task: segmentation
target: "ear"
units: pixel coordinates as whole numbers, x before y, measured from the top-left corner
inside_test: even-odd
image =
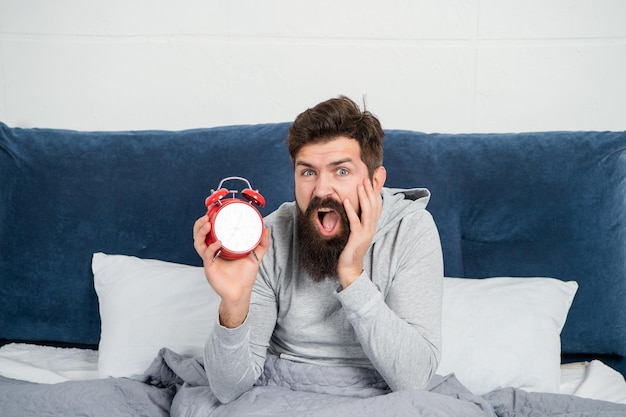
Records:
[[[376,168],[373,175],[372,182],[373,187],[376,192],[380,192],[382,189],[385,183],[386,179],[386,170],[383,166],[379,166],[381,167]]]

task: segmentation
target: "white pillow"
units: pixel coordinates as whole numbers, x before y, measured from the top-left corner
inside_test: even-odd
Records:
[[[560,333],[578,286],[575,282],[565,282],[550,278],[499,278],[477,279],[444,278],[442,337],[443,341],[442,359],[437,373],[443,375],[454,373],[463,384],[476,394],[483,394],[492,390],[511,386],[531,391],[558,392],[560,379]],[[92,264],[99,301],[102,325],[99,349],[98,372],[100,377],[130,377],[141,375],[148,367],[163,346],[187,356],[201,355],[208,335],[217,317],[219,298],[206,281],[202,268],[126,256],[95,253]]]
[[[217,317],[219,299],[206,280],[202,268],[153,260],[145,260],[130,256],[95,253],[92,260],[95,288],[98,296],[101,320],[101,339],[99,344],[98,377],[133,377],[142,374],[156,357],[160,348],[167,347],[185,356],[197,356],[202,354],[204,344]]]
[[[499,388],[514,387],[530,391],[558,393],[560,381],[561,344],[560,334],[578,286],[574,281],[566,282],[551,278],[520,278],[499,277],[482,279],[445,278],[442,317],[442,357],[437,373],[443,375],[454,373],[460,381],[475,394],[480,395]]]

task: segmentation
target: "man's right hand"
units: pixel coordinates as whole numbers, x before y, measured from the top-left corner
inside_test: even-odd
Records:
[[[203,261],[205,275],[207,280],[214,290],[221,298],[219,312],[220,322],[224,327],[235,328],[242,324],[247,316],[249,307],[252,290],[261,261],[269,246],[269,230],[265,227],[261,241],[252,253],[243,258],[235,260],[225,260],[216,255],[221,247],[220,241],[207,245],[206,238],[211,229],[211,225],[206,215],[197,220],[194,225],[194,247]]]

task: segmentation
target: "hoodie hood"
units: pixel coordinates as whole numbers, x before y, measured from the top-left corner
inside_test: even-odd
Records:
[[[409,189],[389,188],[384,187],[381,192],[381,196],[383,201],[381,214],[373,241],[374,243],[379,237],[384,235],[407,215],[425,209],[430,199],[430,191],[425,188],[413,188]]]

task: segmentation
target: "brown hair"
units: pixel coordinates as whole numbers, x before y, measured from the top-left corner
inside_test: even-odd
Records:
[[[298,115],[289,129],[287,140],[287,145],[292,162],[294,162],[297,154],[303,146],[314,143],[322,143],[330,141],[339,136],[344,136],[358,141],[360,147],[362,160],[368,168],[368,172],[371,178],[376,168],[382,166],[383,160],[383,142],[384,132],[379,121],[373,114],[366,110],[362,111],[355,102],[343,95],[320,103]]]

